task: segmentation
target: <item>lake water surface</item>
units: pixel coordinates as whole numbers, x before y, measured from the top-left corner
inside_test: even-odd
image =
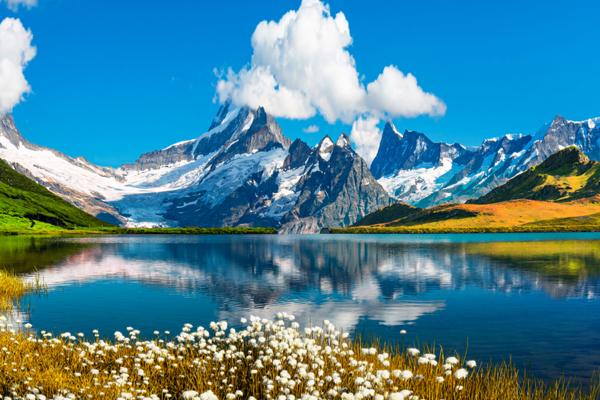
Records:
[[[468,346],[468,358],[499,361],[510,358],[522,369],[529,367],[533,374],[546,380],[563,375],[585,383],[600,366],[600,234],[572,234],[390,235],[158,236],[112,236],[77,238],[44,238],[0,237],[0,267],[30,274],[35,267],[51,289],[48,296],[30,298],[31,310],[14,317],[31,323],[39,330],[90,334],[97,328],[104,337],[132,326],[150,337],[154,330],[179,332],[184,323],[207,327],[210,321],[227,320],[232,327],[238,327],[240,318],[255,315],[272,319],[279,310],[291,313],[301,325],[318,324],[327,319],[352,332],[375,334],[386,341],[401,340],[400,330],[406,329],[405,342],[433,343],[464,353]]]

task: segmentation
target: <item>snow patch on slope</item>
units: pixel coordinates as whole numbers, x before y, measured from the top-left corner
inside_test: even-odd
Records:
[[[260,217],[269,217],[278,221],[294,207],[302,191],[298,190],[294,190],[296,185],[303,175],[304,169],[304,165],[293,170],[281,171],[277,177],[277,183],[279,187],[278,192],[274,193],[270,200],[268,201],[266,206],[267,210],[260,213]]]
[[[278,148],[270,151],[247,154],[238,154],[226,162],[221,164],[212,172],[201,181],[201,190],[206,192],[203,200],[213,208],[224,201],[228,196],[245,183],[252,174],[260,172],[264,178],[283,165],[284,161],[288,151]]]
[[[414,204],[442,188],[454,175],[460,171],[463,167],[454,164],[450,158],[443,158],[440,165],[434,166],[430,164],[422,163],[410,170],[401,170],[394,174],[386,176],[378,180],[378,181],[390,195],[397,197],[401,197],[403,201]]]

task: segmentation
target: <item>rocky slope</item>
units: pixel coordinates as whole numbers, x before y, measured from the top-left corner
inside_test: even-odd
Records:
[[[2,116],[0,127],[0,156],[8,161],[11,166],[79,207],[109,222],[132,226],[274,226],[283,232],[304,233],[317,231],[323,226],[340,227],[354,222],[374,210],[394,202],[372,175],[364,161],[351,149],[348,137],[342,134],[335,143],[327,136],[314,148],[299,140],[293,143],[284,135],[276,121],[263,109],[237,108],[228,103],[222,106],[206,133],[196,139],[177,143],[165,149],[146,153],[133,163],[125,164],[118,169],[99,167],[80,157],[75,159],[56,151],[27,142],[18,131],[10,114]]]
[[[473,153],[459,144],[434,143],[423,134],[413,131],[405,131],[404,135],[400,135],[392,123],[388,122],[384,129],[378,153],[371,166],[374,175],[391,195],[409,204],[417,204],[424,198],[434,195],[464,166],[471,160]]]

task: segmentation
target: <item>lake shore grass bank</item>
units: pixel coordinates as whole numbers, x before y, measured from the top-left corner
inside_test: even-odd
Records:
[[[331,233],[336,234],[449,234],[472,233],[547,233],[590,232],[600,232],[600,225],[578,225],[572,226],[558,225],[554,226],[546,225],[529,225],[527,226],[489,227],[418,227],[382,227],[372,226],[360,227],[338,228],[330,228]]]
[[[0,236],[29,235],[55,235],[59,236],[72,235],[99,235],[108,234],[131,235],[172,234],[185,234],[189,235],[218,234],[277,234],[276,228],[250,227],[234,227],[212,228],[124,228],[111,226],[101,227],[77,227],[66,229],[47,224],[36,223],[34,227],[18,225],[4,226],[0,225]]]
[[[275,322],[251,316],[249,322],[244,319],[232,329],[226,322],[211,323],[207,329],[186,324],[178,334],[155,331],[152,339],[143,340],[140,332],[130,327],[108,339],[96,331],[92,339],[82,334],[67,332],[57,335],[43,331],[34,331],[31,324],[20,325],[0,316],[0,394],[11,399],[124,399],[281,400],[301,399],[388,400],[450,399],[587,400],[596,399],[600,393],[598,382],[592,382],[589,387],[571,386],[563,379],[547,385],[530,377],[523,378],[515,367],[506,363],[480,367],[477,362],[455,354],[447,354],[441,349],[414,348],[396,344],[391,346],[374,341],[365,343],[340,331],[326,320],[322,325],[301,329],[291,315],[279,314]]]

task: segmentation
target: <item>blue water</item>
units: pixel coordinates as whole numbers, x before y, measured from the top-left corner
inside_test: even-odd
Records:
[[[457,350],[481,361],[511,359],[521,369],[528,368],[535,376],[548,380],[564,375],[586,383],[600,364],[600,234],[573,234],[392,235],[176,236],[121,236],[89,238],[42,239],[59,243],[44,248],[47,253],[68,245],[74,246],[67,255],[37,268],[51,289],[49,295],[31,298],[31,310],[18,318],[29,321],[39,330],[90,334],[97,328],[104,337],[132,326],[150,337],[154,330],[178,332],[185,323],[207,326],[210,321],[227,320],[234,328],[241,318],[253,315],[271,318],[280,310],[293,314],[301,325],[320,324],[325,318],[348,331],[376,335],[387,341],[401,340],[400,329],[406,329],[405,343],[428,343]]]

